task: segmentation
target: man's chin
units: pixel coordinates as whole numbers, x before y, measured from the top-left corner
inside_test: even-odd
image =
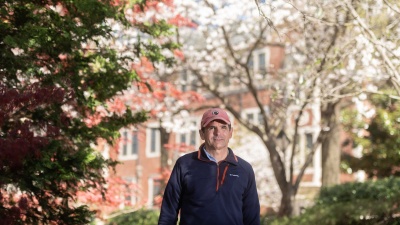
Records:
[[[212,148],[216,150],[223,150],[228,148],[224,145],[213,145]]]

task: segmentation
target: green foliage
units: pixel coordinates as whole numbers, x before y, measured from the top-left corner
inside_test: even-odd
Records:
[[[371,119],[363,118],[355,111],[347,111],[343,118],[344,125],[348,131],[356,130],[357,134],[352,135],[356,145],[360,144],[363,148],[363,154],[360,159],[349,156],[344,157],[344,164],[354,171],[360,170],[364,170],[369,177],[377,177],[379,178],[400,175],[400,170],[397,169],[400,162],[400,101],[389,98],[391,91],[387,91],[387,95],[371,95],[369,99],[375,108],[376,112],[375,116]],[[359,137],[358,133],[365,129],[365,135]]]
[[[159,211],[142,209],[129,213],[123,214],[114,218],[110,219],[110,221],[106,224],[109,225],[133,225],[131,224],[140,225],[156,225],[158,222]]]
[[[278,219],[271,223],[273,225],[360,225],[373,225],[377,224],[386,225],[400,225],[400,218],[398,215],[400,212],[400,189],[399,191],[400,182],[400,178],[387,178],[376,181],[370,181],[362,183],[348,183],[327,188],[322,189],[315,205],[305,210],[305,212],[299,216],[291,218],[286,218]]]
[[[140,51],[135,51],[128,57],[123,57],[110,47],[101,45],[100,39],[112,37],[110,21],[130,26],[124,16],[124,7],[114,5],[115,1],[81,0],[39,1],[21,0],[17,1],[5,0],[0,2],[0,179],[0,224],[88,224],[92,219],[94,213],[86,206],[77,204],[75,195],[77,191],[85,191],[92,187],[105,192],[103,173],[104,169],[115,165],[116,161],[104,159],[92,146],[99,138],[106,139],[110,144],[119,135],[119,131],[122,127],[143,122],[148,118],[146,112],[134,112],[128,109],[123,113],[116,113],[108,108],[108,102],[112,102],[113,98],[139,79],[136,71],[131,71],[129,63],[148,55],[150,61],[165,61],[170,64],[171,60],[160,53],[166,48],[177,48],[173,44],[166,46],[151,42],[151,38],[169,34],[169,27],[165,22],[146,24],[135,24],[135,29],[140,29],[147,40],[139,41],[134,45],[140,46]],[[97,116],[97,106],[104,106],[105,114],[100,122],[89,124],[86,120],[92,116]]]

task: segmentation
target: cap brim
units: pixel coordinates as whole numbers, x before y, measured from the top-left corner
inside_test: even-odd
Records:
[[[230,125],[230,121],[227,120],[222,118],[213,118],[205,122],[202,126],[203,127],[205,127],[213,121],[222,121],[226,124]]]

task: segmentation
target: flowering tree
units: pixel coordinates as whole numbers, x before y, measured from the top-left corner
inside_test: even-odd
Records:
[[[179,37],[186,57],[185,66],[189,68],[194,80],[208,93],[219,100],[214,104],[226,107],[242,125],[259,137],[269,155],[269,160],[281,193],[279,215],[292,215],[295,198],[302,178],[316,151],[322,145],[322,182],[325,187],[339,182],[340,142],[340,110],[350,102],[352,97],[357,97],[361,92],[375,90],[375,84],[388,79],[394,81],[397,75],[395,68],[399,65],[398,59],[398,44],[387,37],[397,36],[398,30],[395,24],[398,6],[391,1],[381,1],[365,4],[361,1],[284,1],[257,1],[253,5],[240,1],[226,0],[224,1],[183,1],[178,4],[183,15],[197,23],[197,29],[180,29]],[[304,130],[304,120],[307,110],[314,115],[314,123],[309,125],[313,133],[312,147],[303,160],[299,161],[298,136],[300,130]],[[249,102],[239,101],[245,95],[239,93],[247,93],[253,104],[258,110],[262,122],[259,126],[244,116],[240,109]],[[268,47],[270,63],[263,68],[259,66],[263,58],[258,51]],[[287,145],[280,143],[285,135],[292,144]],[[374,23],[381,20],[373,20],[384,16],[386,22]],[[281,65],[278,55],[283,55],[285,59]],[[382,15],[382,9],[391,13]],[[378,26],[383,29],[372,30]],[[371,24],[365,26],[365,20]],[[237,95],[233,90],[240,90]]]
[[[394,24],[395,19],[399,12],[398,5],[391,1],[377,1],[364,4],[364,1],[329,1],[325,2],[317,1],[308,2],[300,1],[289,2],[278,1],[270,5],[257,4],[261,14],[269,21],[273,21],[277,27],[276,31],[282,35],[287,34],[291,37],[297,37],[290,40],[290,53],[291,61],[303,74],[297,73],[296,77],[304,83],[305,97],[302,102],[309,104],[314,98],[320,103],[321,113],[321,131],[318,139],[322,149],[322,186],[328,186],[339,183],[340,144],[341,121],[340,117],[342,109],[353,103],[352,97],[357,98],[363,92],[378,92],[381,85],[388,81],[400,93],[398,88],[399,74],[396,68],[399,64],[397,51],[398,45],[391,37],[397,36],[399,31]],[[281,20],[280,9],[286,9],[292,13],[286,19]],[[283,23],[285,27],[296,27],[296,29],[289,30],[279,28]],[[385,10],[389,13],[381,13]]]
[[[129,68],[137,74],[138,80],[133,81],[131,86],[117,94],[112,100],[107,102],[108,110],[118,114],[124,114],[127,110],[148,112],[148,118],[159,122],[159,128],[161,135],[161,166],[160,171],[162,180],[167,181],[171,162],[170,150],[188,150],[190,147],[181,144],[175,145],[168,144],[171,131],[182,128],[183,118],[188,104],[203,100],[200,95],[192,91],[179,91],[169,79],[175,72],[173,65],[175,61],[182,61],[184,57],[177,44],[172,43],[169,36],[159,36],[151,38],[143,34],[138,27],[132,27],[128,29],[121,29],[119,21],[112,21],[112,38],[101,40],[104,45],[110,46],[123,56],[136,57],[132,52],[137,50],[136,44],[141,40],[148,40],[147,47],[161,51],[159,55],[150,52],[139,57],[129,63]],[[138,202],[133,205],[125,198],[140,194],[140,186],[123,179],[110,170],[107,177],[107,189],[105,200],[95,188],[90,192],[79,192],[79,199],[90,205],[91,209],[96,210],[98,219],[106,219],[136,210],[146,204],[145,200]],[[192,23],[173,11],[174,7],[172,1],[159,2],[150,0],[138,13],[138,5],[125,9],[129,19],[134,25],[141,21],[165,21],[166,25],[177,27],[183,26],[188,27],[193,26]],[[96,109],[96,114],[90,118],[86,118],[87,124],[99,123],[107,114],[105,106],[99,105]],[[132,141],[124,136],[117,138],[113,146],[109,149],[111,157],[117,157],[121,145]],[[145,122],[126,127],[131,132],[136,132],[137,128],[146,126]],[[98,149],[104,149],[104,140],[98,140]],[[172,50],[158,49],[158,46],[169,46]],[[123,205],[126,210],[119,210]]]
[[[151,38],[159,38],[169,33],[170,26],[164,20],[134,20],[134,15],[150,7],[157,7],[156,1],[144,1],[131,5],[121,1],[60,1],[54,2],[10,1],[6,0],[1,3],[0,22],[0,30],[2,34],[0,42],[0,128],[0,224],[87,224],[94,213],[85,205],[76,205],[76,192],[98,188],[101,193],[105,193],[103,170],[116,164],[114,160],[103,158],[93,147],[99,138],[111,143],[119,134],[119,128],[145,121],[148,117],[145,111],[128,107],[122,111],[115,96],[119,95],[135,81],[139,81],[138,73],[131,68],[132,63],[146,56],[150,61],[173,62],[171,57],[162,55],[162,51],[173,50],[176,46],[167,42],[160,44],[151,42]],[[106,40],[111,39],[113,28],[117,23],[121,27],[135,27],[139,29],[141,38],[136,39],[131,45],[135,47],[131,54],[124,55],[106,45]]]

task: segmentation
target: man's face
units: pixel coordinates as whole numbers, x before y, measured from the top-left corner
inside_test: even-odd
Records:
[[[201,138],[205,141],[206,149],[206,150],[210,151],[215,150],[222,150],[227,149],[229,141],[232,136],[233,129],[227,124],[220,122],[216,120],[217,121],[213,121],[201,130],[200,129],[200,134]]]

